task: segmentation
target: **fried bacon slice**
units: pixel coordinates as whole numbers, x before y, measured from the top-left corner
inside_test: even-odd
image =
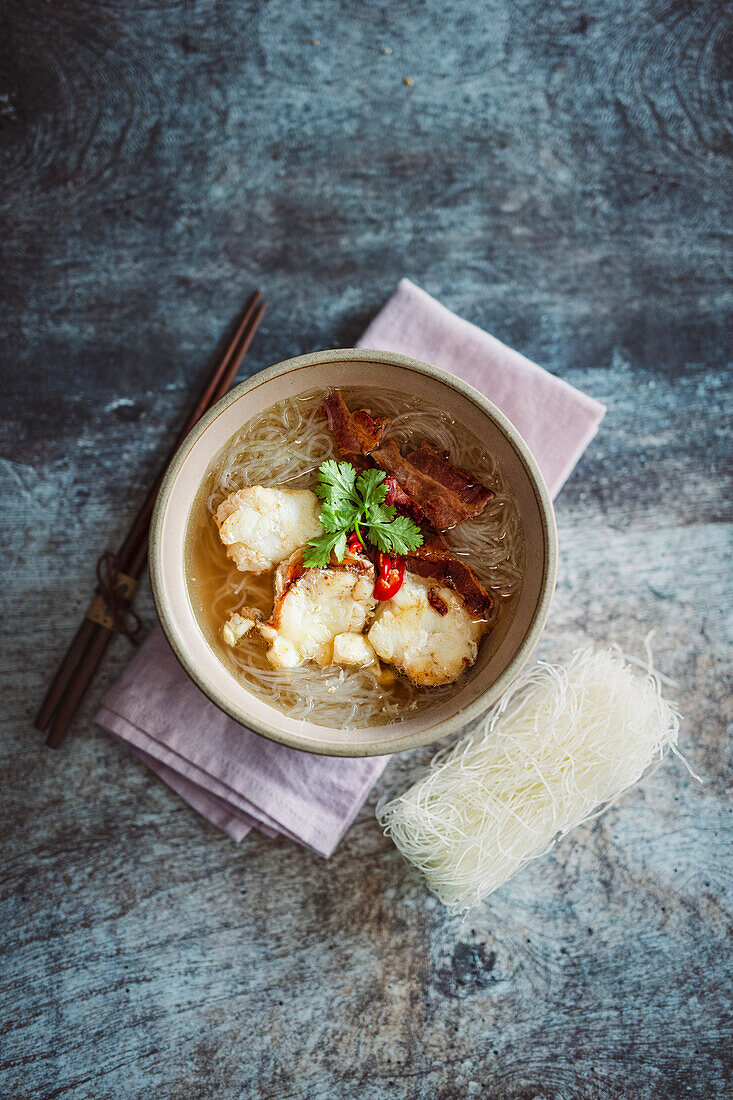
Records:
[[[387,417],[374,417],[364,408],[351,414],[338,389],[327,396],[322,403],[322,409],[328,421],[329,428],[334,436],[341,457],[351,462],[360,469],[364,464],[362,459],[378,446],[389,420]]]
[[[439,537],[427,532],[422,546],[405,557],[408,570],[424,577],[430,577],[440,581],[458,593],[463,599],[471,615],[477,619],[488,620],[492,617],[494,601],[473,570],[459,559],[452,556]]]
[[[440,452],[428,443],[424,442],[407,456],[408,461],[419,470],[432,478],[451,492],[469,512],[472,517],[481,513],[489,500],[495,497],[493,491],[480,483],[468,472],[452,465],[447,459],[447,452]]]
[[[406,515],[419,523],[423,518],[423,514],[420,508],[404,491],[394,475],[386,474],[384,481],[387,487],[387,493],[385,499],[386,505],[393,505],[401,514]]]
[[[323,400],[322,407],[341,456],[361,470],[368,464],[365,460],[368,455],[387,475],[387,502],[419,522],[423,517],[437,530],[449,529],[482,512],[494,493],[466,471],[453,466],[448,460],[446,452],[441,452],[426,442],[404,457],[393,439],[382,439],[390,418],[371,415],[365,408],[351,413],[339,391],[335,390]]]
[[[492,491],[479,483],[466,472],[453,467],[438,451],[425,443],[408,455],[403,457],[393,439],[388,438],[370,455],[377,465],[396,479],[402,492],[417,505],[431,525],[439,530],[449,529],[480,513],[494,495]]]

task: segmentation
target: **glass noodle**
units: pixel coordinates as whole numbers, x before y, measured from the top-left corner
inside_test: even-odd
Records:
[[[397,675],[387,687],[368,669],[334,666],[323,668],[310,661],[298,669],[275,669],[266,661],[266,645],[255,633],[231,649],[220,640],[220,628],[232,612],[244,606],[257,608],[269,617],[272,609],[273,574],[240,573],[226,555],[212,517],[221,502],[233,492],[247,485],[300,489],[315,489],[318,467],[328,458],[340,458],[320,406],[325,391],[317,390],[280,402],[246,424],[220,453],[197,497],[188,526],[188,576],[191,601],[203,632],[221,660],[256,694],[290,716],[340,728],[359,728],[403,720],[457,691],[462,681],[436,688],[418,688]],[[389,391],[348,387],[341,391],[349,409],[368,408],[374,413],[392,418],[387,431],[404,453],[424,440],[447,452],[451,463],[467,470],[496,493],[480,516],[469,520],[442,536],[452,554],[468,563],[496,598],[496,619],[511,614],[522,583],[524,555],[523,534],[518,509],[496,462],[476,439],[438,407],[411,396]]]

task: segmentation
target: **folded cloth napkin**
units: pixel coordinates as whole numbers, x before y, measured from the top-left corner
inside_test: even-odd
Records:
[[[205,697],[183,671],[158,627],[142,646],[121,677],[105,697],[96,720],[205,817],[239,842],[253,826],[269,836],[283,834],[328,857],[342,838],[390,757],[342,758],[316,756],[275,744],[234,722]],[[559,490],[596,431],[605,411],[602,405],[541,368],[470,323],[458,317],[405,278],[391,299],[369,326],[358,346],[403,353],[431,362],[455,374],[486,394],[512,421],[529,444],[554,496]]]

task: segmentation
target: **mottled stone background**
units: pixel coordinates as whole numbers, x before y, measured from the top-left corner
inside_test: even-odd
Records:
[[[248,1097],[278,1100],[715,1098],[733,1095],[729,750],[731,549],[726,331],[730,335],[731,6],[722,1],[641,0],[404,0],[400,3],[274,0],[2,0],[0,20],[0,173],[2,341],[2,817],[0,1093],[9,1100]],[[115,642],[67,744],[58,754],[44,749],[31,717],[92,589],[95,557],[124,533],[224,330],[256,284],[271,305],[246,367],[250,373],[297,352],[352,343],[404,273],[478,324],[609,405],[603,428],[557,502],[562,558],[558,595],[541,654],[563,660],[577,643],[618,641],[635,652],[653,626],[659,665],[678,682],[684,752],[706,781],[699,787],[676,759],[462,921],[447,915],[376,827],[372,798],[330,862],[253,834],[239,848],[208,825],[92,724],[100,694],[129,658],[126,642]],[[378,789],[396,792],[415,776],[429,750],[396,758]],[[146,590],[138,601],[146,625],[154,618]]]

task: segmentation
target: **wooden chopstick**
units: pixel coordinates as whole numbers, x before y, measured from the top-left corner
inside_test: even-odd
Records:
[[[218,360],[171,453],[136,517],[117,557],[117,571],[137,580],[144,568],[147,557],[147,537],[149,523],[159,488],[170,460],[182,441],[203,413],[220,399],[229,389],[254,336],[266,307],[257,290],[248,302],[240,323],[222,357]],[[46,744],[55,748],[60,745],[111,638],[114,630],[84,618],[56,674],[36,717],[35,726],[43,731],[53,718]]]
[[[141,532],[147,535],[149,522],[163,477],[170,462],[180,445],[204,412],[223,396],[230,387],[243,356],[250,344],[265,308],[265,304],[260,302],[260,293],[258,289],[249,299],[240,323],[225,352],[214,368],[189,417],[181,431],[159,475],[147,496],[118,555],[118,567],[121,572],[127,572],[128,557],[135,553]],[[239,350],[245,340],[243,353],[239,354]]]
[[[61,744],[77,709],[112,636],[114,631],[98,625],[68,682],[53,719],[46,744],[55,748]],[[204,396],[208,401],[208,407],[214,404],[226,393],[249,346],[265,310],[265,303],[257,304],[258,296],[251,303],[243,320],[216,372],[216,383],[214,387],[208,386]],[[133,526],[139,528],[139,518],[147,512],[147,519],[138,540],[138,545],[133,550],[130,536],[124,544],[127,551],[124,571],[135,580],[139,577],[144,567],[147,556],[147,527],[159,486],[165,471],[164,467],[149,495],[152,504],[148,510],[144,504]],[[193,414],[177,443],[176,448],[196,421]]]
[[[248,301],[240,323],[221,358],[217,361],[165,464],[136,516],[117,556],[117,570],[132,577],[129,567],[131,557],[135,552],[141,537],[146,536],[150,518],[164,472],[177,448],[205,410],[223,395],[229,387],[241,359],[236,357],[244,336],[251,330],[250,342],[262,315],[264,305],[258,307],[260,292],[256,291]],[[90,619],[84,618],[45,696],[35,720],[36,729],[44,730],[51,719],[87,646],[100,627]]]
[[[35,727],[40,730],[45,730],[66,690],[68,684],[91,640],[99,628],[97,623],[86,616],[82,621],[63,658],[45,695],[40,708],[34,720]]]

